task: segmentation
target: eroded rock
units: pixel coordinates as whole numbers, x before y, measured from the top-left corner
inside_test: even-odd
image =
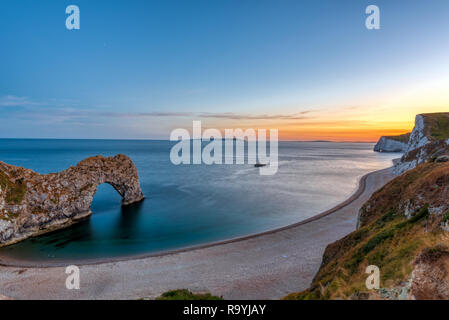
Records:
[[[414,269],[411,278],[411,293],[412,298],[420,300],[445,300],[449,299],[449,254],[446,247],[438,246],[437,247],[425,249],[416,260],[414,264]]]
[[[137,169],[130,158],[124,155],[118,155],[113,157],[107,157],[99,156],[88,158],[62,172],[42,175],[30,170],[0,162],[0,246],[8,245],[26,239],[26,238],[69,226],[78,221],[91,215],[90,205],[97,190],[98,185],[105,183],[112,185],[122,198],[122,204],[126,205],[140,201],[144,198],[140,186]]]

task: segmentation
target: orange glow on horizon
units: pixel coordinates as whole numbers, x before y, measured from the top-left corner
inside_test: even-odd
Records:
[[[298,123],[282,123],[248,124],[242,125],[234,124],[222,127],[221,131],[224,133],[224,128],[233,129],[239,128],[243,130],[250,128],[256,129],[267,129],[267,134],[269,129],[278,129],[278,136],[280,141],[311,141],[322,140],[340,142],[376,142],[382,136],[399,135],[413,131],[414,121],[406,122],[390,122],[382,123],[366,121],[318,121],[320,122]]]
[[[311,141],[322,140],[338,142],[377,142],[381,136],[390,136],[399,135],[411,132],[414,126],[415,115],[423,113],[447,112],[449,108],[449,99],[426,106],[407,104],[404,100],[400,105],[396,100],[394,104],[386,103],[376,106],[340,107],[310,111],[299,116],[290,116],[295,113],[280,113],[276,116],[263,115],[259,117],[249,117],[244,114],[230,118],[213,118],[197,119],[202,121],[202,129],[213,128],[219,129],[224,137],[224,129],[240,129],[245,130],[250,128],[255,129],[277,129],[279,140],[284,141]]]
[[[346,128],[339,130],[327,130],[324,128],[318,131],[318,129],[300,132],[296,131],[279,130],[279,140],[290,141],[310,141],[323,140],[339,142],[376,142],[381,136],[400,135],[406,133],[411,132],[412,128],[394,129],[395,128],[373,130],[360,128],[356,129],[352,128]]]
[[[244,128],[278,129],[279,140],[292,141],[306,141],[323,140],[339,142],[377,142],[381,136],[399,135],[411,132],[414,126],[415,116],[422,113],[445,112],[449,111],[449,98],[438,103],[434,102],[426,106],[407,104],[404,100],[400,105],[396,100],[394,104],[386,103],[371,107],[339,107],[331,109],[313,111],[304,115],[302,119],[270,119],[254,121],[245,120],[221,121],[217,124],[212,121],[204,121],[211,127],[226,128]]]

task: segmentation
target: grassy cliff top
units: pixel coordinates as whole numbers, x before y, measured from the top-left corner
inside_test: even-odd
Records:
[[[383,136],[386,138],[397,141],[405,143],[408,143],[411,133],[405,133],[405,134],[394,136]]]
[[[427,130],[426,135],[437,140],[444,140],[449,139],[449,112],[445,112],[443,113],[434,113],[422,114]]]
[[[26,186],[22,179],[18,179],[14,181],[4,172],[0,170],[0,188],[2,193],[5,192],[5,199],[6,203],[17,204],[21,203],[25,195],[26,190]]]

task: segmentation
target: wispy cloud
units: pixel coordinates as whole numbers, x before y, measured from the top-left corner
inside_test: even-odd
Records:
[[[204,125],[219,128],[232,128],[263,127],[278,128],[282,139],[292,140],[297,139],[319,139],[347,141],[375,141],[379,135],[402,133],[408,130],[408,123],[398,116],[393,117],[390,109],[381,112],[383,106],[365,108],[357,106],[349,106],[316,108],[295,112],[292,107],[287,108],[290,112],[271,112],[250,113],[245,112],[175,111],[158,111],[153,105],[150,112],[130,112],[130,108],[116,109],[109,109],[102,106],[89,106],[74,100],[50,99],[39,101],[23,96],[8,95],[0,96],[0,136],[22,136],[23,132],[58,137],[64,136],[77,137],[165,137],[170,130],[176,127],[189,127],[191,120],[204,120]]]
[[[0,107],[4,107],[25,106],[33,106],[42,105],[42,103],[36,102],[31,100],[27,97],[20,97],[13,95],[7,95],[5,96],[0,96]]]
[[[20,113],[28,119],[33,117],[41,119],[46,118],[51,118],[55,120],[86,119],[90,119],[94,117],[99,118],[182,118],[209,119],[242,120],[302,120],[308,118],[307,114],[313,112],[313,110],[308,110],[295,113],[277,114],[270,114],[266,113],[260,114],[254,114],[230,112],[192,112],[188,111],[182,112],[165,112],[161,111],[147,112],[120,112],[95,110],[95,108],[89,108],[76,106],[72,106],[70,101],[51,100],[38,102],[26,97],[21,97],[13,95],[7,95],[5,96],[0,96],[0,107],[22,107]]]
[[[220,113],[202,112],[151,112],[129,113],[101,112],[89,112],[90,116],[94,114],[98,116],[120,118],[130,118],[153,117],[184,117],[207,118],[223,119],[238,120],[299,120],[308,118],[304,115],[312,111],[304,111],[299,113],[287,114],[250,114],[227,112]]]

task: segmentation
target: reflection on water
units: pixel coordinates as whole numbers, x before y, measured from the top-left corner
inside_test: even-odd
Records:
[[[120,212],[119,219],[117,219],[117,224],[115,229],[116,231],[116,237],[120,239],[130,239],[133,235],[133,233],[136,228],[139,221],[139,217],[142,213],[143,205],[143,201],[126,206],[122,206]]]

